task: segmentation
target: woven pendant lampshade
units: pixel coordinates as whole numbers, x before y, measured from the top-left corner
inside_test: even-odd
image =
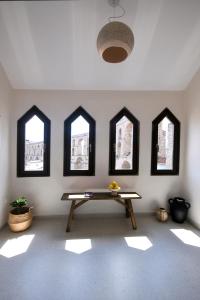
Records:
[[[114,22],[110,22],[104,26],[101,30],[98,35],[97,42],[97,48],[100,55],[106,62],[113,63],[119,63],[125,60],[130,54],[133,48],[134,44],[134,37],[133,33],[130,28],[130,27],[123,23],[118,21],[112,21]]]

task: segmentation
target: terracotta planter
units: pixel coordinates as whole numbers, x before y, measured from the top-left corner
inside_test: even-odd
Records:
[[[32,222],[32,209],[30,208],[28,208],[28,211],[22,214],[16,214],[12,213],[12,210],[9,214],[8,219],[8,223],[11,231],[16,232],[18,232],[23,231],[27,229],[31,226]]]
[[[168,219],[168,212],[163,208],[159,208],[156,213],[157,217],[157,219],[161,222],[166,222]]]

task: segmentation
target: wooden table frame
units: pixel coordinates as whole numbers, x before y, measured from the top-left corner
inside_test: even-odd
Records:
[[[115,196],[111,195],[111,193],[99,192],[101,193],[92,193],[92,196],[84,198],[84,193],[64,193],[62,196],[61,200],[68,201],[72,201],[69,214],[67,222],[66,232],[70,232],[71,228],[71,224],[74,217],[74,214],[75,210],[87,202],[93,200],[99,201],[100,200],[113,200],[122,205],[125,209],[126,217],[129,218],[130,216],[132,227],[133,229],[137,229],[136,221],[134,212],[131,200],[134,199],[141,199],[141,197],[138,193],[134,192],[122,192]],[[132,195],[134,194],[135,196]],[[73,198],[68,198],[71,197]]]

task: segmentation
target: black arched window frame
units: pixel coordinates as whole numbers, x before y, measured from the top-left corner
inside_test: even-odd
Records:
[[[109,175],[138,175],[139,165],[139,122],[125,106],[110,122],[110,135],[109,156]],[[132,152],[133,150],[132,163],[132,169],[123,170],[119,170],[115,169],[116,139],[116,125],[119,120],[124,116],[128,118],[133,124],[133,145]]]
[[[180,122],[168,108],[166,108],[153,120],[152,125],[152,144],[151,165],[151,175],[178,175],[179,173],[179,169],[180,149]],[[170,170],[158,170],[157,167],[157,163],[158,143],[158,127],[159,123],[166,117],[173,123],[174,127],[174,131],[173,150],[173,168]]]
[[[66,176],[91,176],[95,175],[95,143],[96,127],[96,123],[94,119],[80,106],[64,121],[64,154],[63,175]],[[90,125],[89,130],[89,159],[88,163],[89,165],[88,170],[72,170],[70,169],[71,159],[71,124],[80,116],[82,116],[89,124]]]
[[[17,125],[17,176],[20,177],[35,177],[50,176],[50,140],[51,122],[44,114],[41,110],[39,110],[35,105],[30,109],[18,120]],[[25,126],[28,121],[35,115],[44,123],[44,149],[43,166],[43,170],[29,171],[25,170]]]

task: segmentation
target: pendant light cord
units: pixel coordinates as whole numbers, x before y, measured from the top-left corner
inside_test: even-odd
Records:
[[[122,12],[122,14],[117,16],[115,16],[115,12],[113,17],[110,17],[109,16],[108,21],[111,22],[113,18],[114,19],[120,18],[124,16],[126,12],[124,8],[119,4],[118,3],[117,7],[121,8]],[[115,7],[114,8],[115,10]]]

